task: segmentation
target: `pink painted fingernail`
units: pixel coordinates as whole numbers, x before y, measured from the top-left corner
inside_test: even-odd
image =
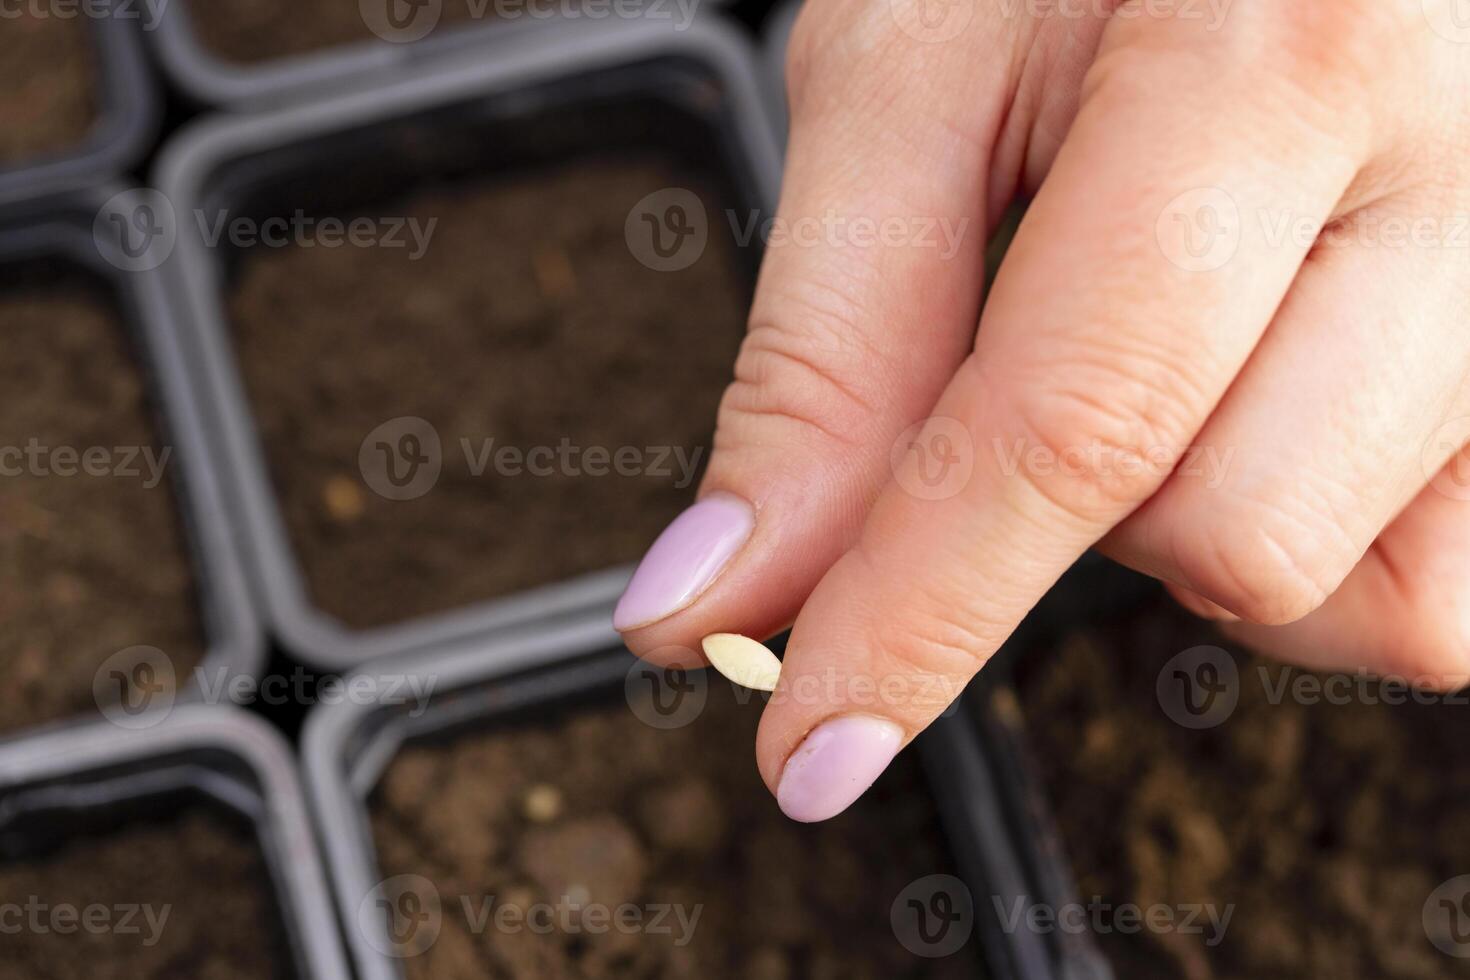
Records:
[[[706,497],[680,514],[659,536],[640,563],[614,612],[613,623],[617,630],[627,630],[661,620],[691,603],[708,588],[749,537],[754,527],[754,510],[748,502],[731,494],[715,493]]]
[[[901,747],[903,730],[891,721],[867,715],[847,715],[826,721],[811,732],[787,761],[777,789],[777,800],[783,812],[792,819],[801,822],[815,822],[829,819],[844,811],[864,793],[888,766]]]

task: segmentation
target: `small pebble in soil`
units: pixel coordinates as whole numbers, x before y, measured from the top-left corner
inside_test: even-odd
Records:
[[[704,653],[716,670],[733,683],[749,689],[773,693],[779,678],[782,663],[771,650],[756,640],[736,634],[718,633],[703,638],[702,645]]]
[[[534,823],[550,823],[559,817],[563,809],[563,799],[560,789],[547,784],[536,784],[527,791],[523,801],[523,811],[527,819]]]
[[[322,495],[328,514],[335,520],[342,523],[349,523],[357,520],[364,514],[366,507],[362,491],[358,482],[346,476],[334,476],[327,481],[323,488]]]

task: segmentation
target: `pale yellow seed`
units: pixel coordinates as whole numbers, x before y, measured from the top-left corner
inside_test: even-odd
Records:
[[[756,640],[736,634],[720,633],[707,636],[702,642],[704,653],[716,670],[732,682],[748,689],[770,692],[775,690],[781,670],[781,662],[772,651]]]

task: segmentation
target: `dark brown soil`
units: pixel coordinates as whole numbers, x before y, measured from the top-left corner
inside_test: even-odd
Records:
[[[96,85],[88,20],[78,17],[37,16],[23,3],[4,18],[0,36],[0,134],[0,167],[68,149],[82,141],[95,118]]]
[[[0,644],[0,732],[97,709],[93,678],[109,655],[139,645],[153,646],[169,656],[181,683],[201,660],[203,645],[191,575],[169,476],[176,461],[162,456],[142,378],[132,355],[125,329],[103,291],[49,269],[9,267],[0,300],[0,467]],[[108,465],[82,470],[83,453],[104,449]],[[150,469],[144,449],[165,473],[157,483],[157,467]],[[48,451],[28,455],[28,446]]]
[[[1098,896],[1111,903],[1235,906],[1223,939],[1212,949],[1201,936],[1170,932],[1100,935],[1099,940],[1121,977],[1183,977],[1189,980],[1282,980],[1312,977],[1339,980],[1422,980],[1465,976],[1466,965],[1431,946],[1420,915],[1439,884],[1470,871],[1470,838],[1465,834],[1464,803],[1470,796],[1470,767],[1451,762],[1470,736],[1470,706],[1454,704],[1303,703],[1304,699],[1278,695],[1286,669],[1230,647],[1210,628],[1159,600],[1157,606],[1130,618],[1080,631],[1023,667],[1020,691],[1031,739],[1077,872],[1082,901]],[[1161,669],[1173,655],[1203,643],[1229,648],[1239,666],[1239,704],[1219,726],[1194,732],[1173,723],[1163,711],[1154,688]]]
[[[436,223],[426,255],[414,262],[402,248],[257,248],[246,253],[230,302],[243,370],[289,530],[317,605],[355,628],[395,622],[636,560],[665,524],[693,499],[694,486],[667,447],[700,464],[707,457],[717,406],[743,332],[749,287],[737,268],[723,213],[709,203],[711,238],[702,258],[681,272],[654,272],[635,260],[625,240],[624,222],[637,201],[662,187],[701,187],[700,182],[661,163],[612,159],[426,191],[374,212]],[[374,491],[359,466],[359,450],[372,430],[402,415],[432,422],[442,445],[443,471],[431,490],[414,500],[390,500]],[[625,475],[588,473],[590,457],[539,459],[540,473],[491,465],[476,475],[476,458],[493,438],[494,450],[633,450],[641,462]]]
[[[104,837],[76,840],[44,859],[0,866],[0,895],[11,911],[4,939],[5,976],[52,980],[233,980],[285,978],[288,968],[275,958],[279,948],[270,883],[256,843],[208,814],[192,812],[164,825],[135,825]]]
[[[798,825],[783,817],[758,778],[751,752],[760,703],[740,704],[718,683],[697,722],[664,732],[645,725],[624,705],[583,711],[564,720],[462,737],[453,743],[410,747],[391,766],[373,803],[372,818],[383,874],[417,874],[431,879],[440,894],[444,921],[437,941],[420,955],[406,960],[410,980],[479,980],[484,977],[792,978],[976,977],[979,967],[970,946],[948,957],[921,960],[900,946],[889,923],[890,905],[910,882],[930,874],[950,872],[933,808],[912,756],[903,756],[862,802],[839,818],[823,825]],[[682,904],[693,926],[692,941],[676,946],[679,935],[591,933],[558,926],[545,936],[522,929],[474,929],[461,899],[477,910],[490,895],[503,906],[566,905],[565,895],[601,906]]]
[[[340,44],[378,40],[364,20],[358,0],[187,0],[189,19],[202,45],[227,60],[242,63],[254,63],[315,51]],[[497,7],[487,0],[442,0],[439,26],[491,17]],[[409,16],[409,0],[374,0],[381,3],[402,3],[404,16]]]

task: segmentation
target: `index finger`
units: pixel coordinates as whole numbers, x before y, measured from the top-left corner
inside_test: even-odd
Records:
[[[1020,230],[983,316],[977,344],[926,424],[894,449],[899,465],[852,550],[823,579],[795,624],[779,686],[763,718],[757,749],[762,773],[788,815],[800,820],[824,820],[848,806],[886,766],[895,752],[939,714],[1068,566],[1158,489],[1256,346],[1306,255],[1305,243],[1276,240],[1256,215],[1275,214],[1324,221],[1353,181],[1361,154],[1352,134],[1337,131],[1339,120],[1305,98],[1291,105],[1296,82],[1272,84],[1228,63],[1240,48],[1225,39],[1159,38],[1177,25],[1116,25],[1091,76],[1078,117]]]

